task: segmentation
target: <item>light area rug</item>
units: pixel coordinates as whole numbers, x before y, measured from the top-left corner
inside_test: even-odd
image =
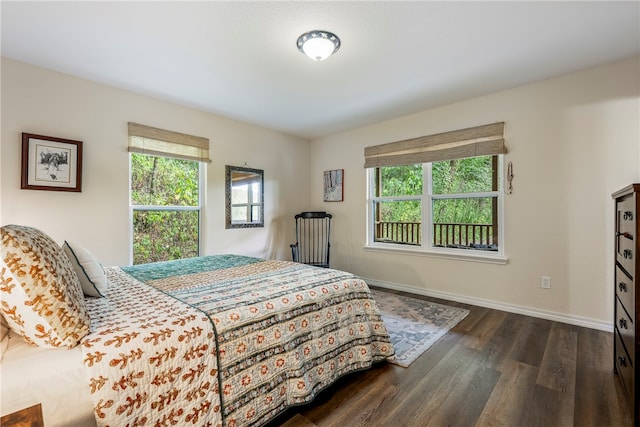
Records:
[[[469,310],[445,305],[423,300],[372,289],[373,294],[395,349],[396,356],[388,360],[390,362],[403,367],[407,367],[469,314]]]

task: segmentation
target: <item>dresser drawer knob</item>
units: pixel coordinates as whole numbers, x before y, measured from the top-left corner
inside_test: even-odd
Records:
[[[632,259],[632,251],[629,249],[625,249],[623,252],[623,257],[626,259]]]
[[[620,320],[619,318],[619,324],[621,328],[626,329],[627,329],[627,321],[625,319],[621,318]]]
[[[623,215],[623,219],[626,220],[633,220],[633,212],[631,211],[625,211]]]
[[[627,286],[624,282],[620,282],[619,285],[619,290],[622,292],[627,292]]]
[[[626,365],[627,367],[626,358],[622,356],[619,356],[618,359],[619,365],[626,367]]]

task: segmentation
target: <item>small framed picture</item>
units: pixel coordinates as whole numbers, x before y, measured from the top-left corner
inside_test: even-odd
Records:
[[[22,164],[21,189],[81,192],[82,164],[82,141],[77,141],[27,133],[22,133]]]
[[[337,169],[339,170],[324,171],[324,182],[323,186],[324,190],[324,202],[339,202],[343,201],[343,181],[344,169]]]

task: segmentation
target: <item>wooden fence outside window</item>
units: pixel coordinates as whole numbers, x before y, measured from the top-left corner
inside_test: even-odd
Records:
[[[494,232],[494,226],[491,224],[468,224],[446,223],[435,223],[433,227],[434,246],[443,247],[453,247],[492,250],[497,250],[497,237]],[[376,230],[375,241],[382,242],[412,245],[421,245],[421,223],[417,222],[376,222]]]

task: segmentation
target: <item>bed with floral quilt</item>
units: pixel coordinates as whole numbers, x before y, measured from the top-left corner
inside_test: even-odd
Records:
[[[284,261],[268,260],[236,255],[220,255],[124,267],[101,267],[88,251],[67,242],[61,247],[43,233],[29,227],[7,226],[2,227],[2,290],[2,314],[14,343],[4,347],[2,363],[2,415],[30,402],[19,399],[27,381],[32,386],[28,396],[42,404],[46,425],[70,424],[68,411],[84,411],[80,418],[100,426],[160,426],[164,425],[257,426],[267,423],[289,407],[310,402],[318,393],[342,376],[393,356],[393,347],[367,283],[350,273]],[[27,346],[48,360],[70,354],[75,374],[60,374],[60,362],[49,379],[40,371],[37,385],[16,374],[18,363],[27,359],[23,353],[10,352],[16,340],[24,353]],[[68,379],[75,375],[80,384],[75,405],[59,391],[43,396],[32,389],[65,387],[64,381],[54,386],[56,376]],[[5,402],[5,395],[14,396],[12,406]]]

